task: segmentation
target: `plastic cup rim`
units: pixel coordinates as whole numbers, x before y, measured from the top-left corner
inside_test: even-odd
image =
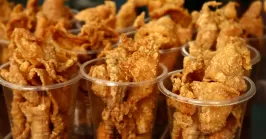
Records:
[[[76,76],[73,78],[65,82],[49,85],[39,86],[32,86],[26,85],[28,86],[23,85],[19,85],[9,82],[5,80],[0,76],[0,84],[1,84],[6,87],[13,89],[27,91],[40,91],[51,90],[61,88],[65,86],[71,85],[77,82],[81,79],[80,73],[78,72]],[[0,68],[1,69],[2,69],[10,65],[10,62],[8,62],[6,63],[1,65]]]
[[[134,87],[138,86],[149,85],[157,83],[162,80],[167,76],[168,71],[166,67],[162,64],[160,62],[159,66],[162,70],[162,73],[154,79],[150,80],[143,81],[137,82],[115,82],[107,80],[91,77],[85,72],[85,69],[88,65],[101,60],[103,60],[106,58],[97,58],[99,59],[95,59],[88,61],[81,65],[80,70],[80,71],[82,78],[83,78],[94,83],[95,83],[107,86],[123,86]]]
[[[261,56],[259,51],[255,48],[249,45],[247,45],[247,47],[249,50],[254,52],[255,54],[255,58],[254,56],[251,60],[251,64],[254,65],[258,63],[261,59]],[[184,45],[183,45],[181,49],[181,52],[183,56],[193,57],[192,58],[194,57],[192,56],[191,56],[187,50],[189,47],[188,43]]]
[[[256,92],[256,88],[254,82],[250,79],[248,77],[244,77],[245,80],[250,84],[250,88],[242,95],[229,100],[218,100],[220,101],[214,100],[216,101],[210,100],[203,100],[193,99],[181,96],[174,93],[166,88],[165,89],[164,83],[163,81],[168,78],[172,75],[183,71],[183,69],[174,71],[168,73],[167,77],[162,80],[158,85],[159,90],[163,93],[166,97],[171,98],[180,102],[181,102],[198,106],[229,106],[242,103],[243,102],[247,101],[254,96]]]

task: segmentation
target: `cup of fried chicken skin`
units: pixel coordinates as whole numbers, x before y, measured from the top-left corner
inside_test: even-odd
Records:
[[[122,34],[121,42],[115,49],[108,45],[100,54],[101,58],[95,59],[84,63],[81,67],[81,76],[87,80],[88,92],[90,99],[92,110],[92,119],[95,138],[99,139],[114,138],[130,139],[131,138],[143,138],[152,139],[153,124],[155,119],[159,91],[157,87],[157,83],[164,78],[167,73],[167,70],[165,66],[159,63],[159,56],[158,47],[152,38],[140,40],[136,42]]]
[[[240,92],[221,83],[217,82],[206,82],[197,80],[197,73],[195,72],[190,75],[188,74],[181,70],[179,70],[168,73],[168,77],[158,84],[161,91],[167,98],[168,109],[169,119],[170,135],[172,139],[181,138],[179,139],[191,138],[214,139],[240,139],[241,130],[246,108],[247,101],[254,95],[256,91],[255,84],[249,78],[245,77],[243,78],[247,87],[245,92]],[[194,78],[195,80],[189,83],[183,84],[181,80],[187,75],[187,79],[189,80]],[[172,86],[166,86],[169,84],[168,82],[172,83]]]
[[[58,49],[48,40],[37,37],[28,30],[20,28],[16,28],[12,33],[9,47],[9,51],[13,53],[8,62],[0,66],[0,83],[3,87],[5,98],[11,125],[12,136],[14,139],[25,138],[39,139],[58,138],[66,139],[71,138],[72,123],[73,119],[74,107],[78,90],[78,84],[80,79],[79,68],[76,55],[69,53],[63,52]]]

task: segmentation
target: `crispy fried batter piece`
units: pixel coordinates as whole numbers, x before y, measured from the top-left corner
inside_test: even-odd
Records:
[[[175,112],[173,115],[173,129],[171,135],[171,137],[175,139],[176,138],[185,138],[188,136],[182,136],[182,131],[185,132],[187,131],[183,131],[183,130],[188,128],[192,126],[193,126],[193,121],[191,116],[189,115],[183,114],[180,112]]]
[[[173,21],[177,23],[182,25],[182,27],[188,27],[192,20],[191,16],[189,14],[188,10],[187,10],[183,8],[184,0],[150,0],[148,6],[149,11],[149,15],[153,18],[157,18],[157,19],[163,16],[168,15],[173,19]]]
[[[215,12],[211,11],[209,8],[209,6],[216,7],[222,4],[220,3],[212,1],[204,4],[202,10],[200,11],[200,15],[196,23],[197,29],[198,31],[196,39],[196,46],[201,48],[204,49],[209,49],[213,46],[218,35],[218,26],[217,26],[215,18],[216,16]],[[193,53],[190,54],[194,55]],[[192,50],[191,52],[193,52]]]
[[[134,40],[140,40],[144,38],[145,37],[153,37],[155,41],[155,43],[162,49],[175,47],[183,45],[181,44],[180,43],[177,34],[177,27],[175,23],[170,17],[166,16],[157,20],[153,20],[143,26],[137,30],[137,31],[134,38],[136,39]]]
[[[207,107],[203,106],[198,108],[199,121],[200,131],[207,134],[213,133],[217,131],[218,131],[225,126],[227,117],[228,117],[231,112],[233,107],[231,106],[211,107],[205,106]],[[220,83],[213,82],[209,83],[205,82],[200,82],[194,81],[191,85],[193,92],[197,99],[202,100],[224,100],[231,99],[240,95],[240,93],[239,92]]]
[[[109,43],[114,44],[117,42],[119,37],[117,32],[113,29],[112,28],[107,26],[104,22],[98,21],[94,21],[90,22],[87,22],[83,27],[81,31],[77,36],[72,34],[68,32],[63,28],[59,26],[57,26],[53,29],[52,34],[53,41],[60,49],[60,47],[67,50],[81,51],[94,50],[99,50],[101,49]]]
[[[72,18],[73,16],[70,9],[68,7],[64,6],[64,0],[45,0],[42,7],[42,11],[43,13],[50,21],[57,22],[62,19],[66,19],[68,20]]]
[[[116,17],[116,29],[122,29],[130,26],[133,25],[134,21],[136,18],[137,17],[135,9],[136,9],[136,4],[134,0],[127,0],[127,2],[122,5],[121,8],[118,13]]]
[[[78,34],[78,36],[84,38],[90,42],[90,44],[89,49],[96,50],[102,49],[105,46],[110,43],[110,44],[114,44],[118,42],[119,36],[119,35],[114,29],[110,27],[106,24],[103,22],[99,21],[97,22],[87,22],[83,27],[80,34]],[[89,48],[84,48],[87,49]]]
[[[242,93],[247,89],[246,84],[243,78],[244,72],[250,70],[251,68],[250,52],[249,51],[246,47],[245,41],[239,38],[235,37],[230,37],[228,42],[224,48],[218,51],[217,52],[217,53],[210,62],[206,69],[205,74],[204,80],[210,80],[220,82],[241,92]]]
[[[134,22],[133,26],[138,29],[145,25],[145,12],[143,12],[138,16],[137,17]]]
[[[198,31],[195,41],[189,43],[190,46],[189,51],[191,55],[198,58],[203,59],[206,64],[206,66],[215,54],[217,50],[225,46],[228,40],[228,37],[234,36],[237,37],[241,37],[243,34],[243,32],[240,24],[238,23],[236,7],[238,4],[234,2],[229,2],[228,4],[221,8],[214,11],[210,10],[210,6],[215,7],[216,7],[222,4],[214,1],[212,1],[204,4],[203,8],[200,12],[196,17],[194,22],[196,22],[196,27]]]
[[[103,101],[106,105],[102,113],[102,117],[103,121],[98,130],[105,130],[102,124],[109,125],[108,129],[112,129],[105,132],[101,135],[98,131],[98,138],[104,136],[112,136],[116,135],[115,130],[117,130],[118,134],[124,139],[150,137],[151,131],[152,130],[153,114],[156,102],[157,93],[154,85],[148,85],[137,87],[106,87],[96,83],[92,83],[92,89],[97,96],[100,96]],[[157,75],[157,69],[159,56],[158,51],[158,46],[154,42],[154,41],[147,38],[141,41],[135,42],[123,35],[121,37],[121,42],[117,47],[113,49],[108,45],[100,55],[101,57],[106,56],[105,64],[94,66],[90,69],[90,76],[117,82],[129,82],[133,81],[135,82],[154,79]]]
[[[236,134],[235,135],[237,128],[236,120],[235,122],[234,119],[230,118],[227,121],[227,123],[225,127],[224,127],[219,131],[213,134],[208,137],[210,139],[234,139]]]
[[[10,2],[9,4],[7,0],[1,0],[0,5],[0,21],[1,23],[5,23],[8,22],[9,19],[11,14],[12,8]]]
[[[98,7],[92,8],[88,8],[79,12],[79,13],[75,15],[75,19],[82,21],[89,22],[94,21],[92,20],[98,19],[102,20],[107,25],[115,29],[116,15],[116,6],[114,2],[110,1],[105,1],[105,4],[97,6]]]
[[[40,86],[41,85],[49,85],[66,81],[71,78],[71,72],[77,72],[77,60],[75,56],[57,50],[54,46],[43,40],[39,39],[27,30],[20,28],[16,28],[11,35],[11,42],[10,47],[13,53],[11,59],[9,70],[5,69],[0,71],[0,75],[6,80],[15,84],[22,85]],[[66,138],[68,131],[68,119],[70,107],[72,103],[64,103],[67,101],[74,101],[68,86],[61,88],[48,91],[21,91],[13,90],[13,97],[11,110],[12,124],[12,133],[14,138],[28,138],[37,139],[41,138],[45,139],[62,138]]]
[[[262,8],[262,2],[260,1],[254,1],[250,6],[247,11],[243,14],[239,21],[239,22],[241,26],[244,31],[244,36],[245,38],[253,36],[258,37],[258,38],[263,36],[263,27],[264,29],[263,21],[261,16]]]

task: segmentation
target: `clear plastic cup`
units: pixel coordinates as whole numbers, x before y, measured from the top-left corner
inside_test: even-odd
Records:
[[[82,79],[80,79],[79,83],[77,96],[76,99],[74,114],[74,119],[73,123],[72,136],[73,139],[88,138],[92,138],[93,134],[92,128],[91,113],[91,109],[89,101],[88,90],[86,84],[86,80]],[[80,51],[68,50],[63,48],[59,48],[63,51],[65,51],[69,53],[75,54],[78,56],[78,60],[80,64],[82,64],[86,61],[93,59],[95,59],[100,52],[101,50]]]
[[[87,138],[91,138],[93,136],[91,116],[91,110],[89,101],[88,90],[86,84],[86,80],[82,79],[81,78],[79,85],[79,90],[77,96],[77,100],[75,106],[73,129],[73,139]],[[60,47],[61,50],[66,52],[74,54],[78,56],[78,60],[80,64],[82,64],[87,61],[97,58],[97,56],[102,50],[103,49],[97,50],[80,51],[76,50],[70,50]],[[71,33],[74,34],[78,34],[80,30],[72,30]],[[116,47],[116,44],[114,44],[113,47]]]
[[[123,135],[126,139],[128,136],[124,134],[132,134],[129,132],[132,128],[132,133],[141,138],[149,139],[153,138],[152,135],[153,123],[156,115],[156,111],[159,91],[156,85],[161,80],[166,76],[167,72],[166,67],[162,64],[158,67],[158,71],[159,75],[155,79],[137,82],[114,82],[97,78],[92,77],[88,75],[89,71],[93,66],[100,65],[105,63],[105,58],[99,58],[87,62],[82,65],[80,69],[82,75],[87,81],[88,89],[88,93],[90,97],[90,101],[92,109],[92,119],[94,131],[95,139],[106,138],[110,137],[114,138],[118,138]],[[111,94],[107,95],[104,94]]]
[[[0,77],[0,84],[2,84],[7,108],[9,116],[9,120],[11,124],[11,129],[13,138],[30,138],[34,139],[55,138],[64,138],[66,139],[71,138],[70,132],[71,133],[74,110],[74,107],[76,99],[76,95],[78,91],[78,85],[80,78],[80,74],[77,72],[73,74],[71,79],[65,82],[61,83],[43,86],[24,86],[16,84],[9,82]],[[10,63],[6,63],[2,65],[1,64],[0,69],[6,69],[8,70]]]
[[[246,107],[247,101],[254,96],[256,92],[256,88],[254,83],[249,78],[245,77],[244,78],[247,84],[248,88],[246,92],[240,96],[229,100],[213,101],[209,101],[189,98],[178,95],[172,92],[172,87],[170,78],[173,74],[182,72],[182,70],[179,70],[168,73],[168,77],[159,83],[159,88],[162,93],[167,97],[169,122],[171,138],[178,138],[202,138],[206,137],[212,139],[240,139],[241,130]]]
[[[245,76],[251,77],[252,78],[252,80],[256,80],[253,78],[251,76],[252,72],[257,72],[257,67],[254,66],[259,63],[261,59],[261,55],[259,51],[255,48],[249,45],[247,45],[247,47],[250,51],[251,59],[252,69],[251,71],[247,71],[245,74]],[[184,45],[181,49],[181,52],[183,56],[185,56],[194,57],[189,54],[189,45],[188,44]]]

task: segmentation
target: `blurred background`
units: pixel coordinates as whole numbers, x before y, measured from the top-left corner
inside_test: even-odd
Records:
[[[257,93],[255,97],[251,100],[250,104],[250,108],[248,112],[250,113],[250,117],[245,119],[244,126],[242,130],[243,133],[242,138],[245,139],[266,139],[266,52],[261,51],[261,55],[262,53],[262,58],[260,63],[256,68],[256,73],[254,73],[254,77],[256,75],[258,76],[258,80],[256,83],[257,89]],[[65,4],[74,9],[81,10],[89,7],[93,7],[98,5],[104,3],[104,0],[68,0]],[[185,0],[185,8],[189,9],[189,11],[198,10],[200,10],[202,5],[207,0]],[[252,1],[253,0],[236,0],[239,4],[240,2],[239,12],[240,14],[244,12]],[[9,125],[1,126],[4,123],[0,123],[0,131],[4,131],[4,133],[8,133],[9,131]],[[126,0],[114,0],[117,4],[117,8],[118,10],[121,6]],[[9,0],[12,1],[12,2],[26,4],[27,0]],[[4,103],[3,96],[2,98],[2,93],[0,93],[0,106],[5,106]],[[1,110],[0,113],[0,119],[7,119],[7,115],[5,113],[1,113]],[[141,8],[137,10],[139,11],[139,12],[147,10],[146,6]],[[228,3],[228,0],[217,0],[224,3]],[[266,23],[266,16],[264,15],[263,14],[264,19],[264,23]],[[43,0],[39,0],[39,3],[42,4]],[[264,42],[264,47],[266,47],[266,42]],[[2,110],[6,108],[1,108]],[[0,139],[2,139],[1,135]]]

